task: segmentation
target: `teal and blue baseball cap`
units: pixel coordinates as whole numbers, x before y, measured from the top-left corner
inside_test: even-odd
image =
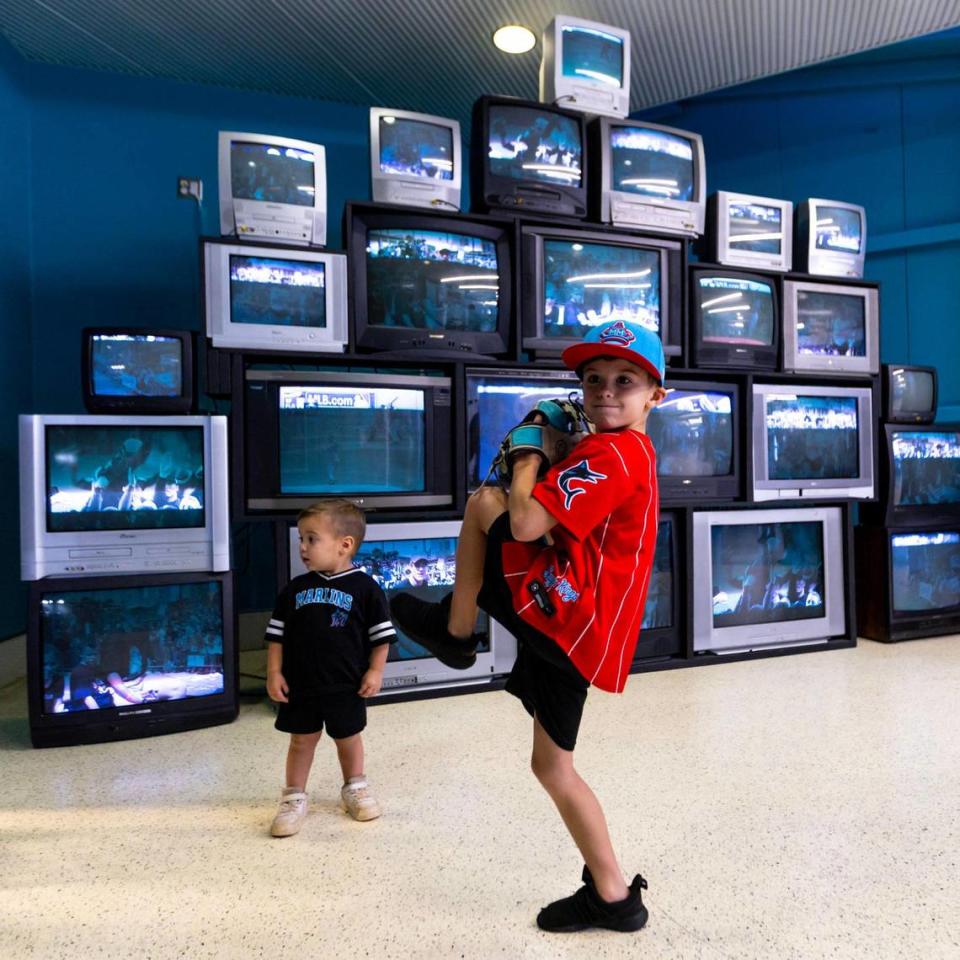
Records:
[[[638,324],[620,320],[605,323],[591,329],[581,341],[565,349],[562,354],[562,361],[570,369],[577,371],[589,360],[604,356],[623,358],[643,368],[662,386],[665,372],[665,360],[661,340],[656,333]]]

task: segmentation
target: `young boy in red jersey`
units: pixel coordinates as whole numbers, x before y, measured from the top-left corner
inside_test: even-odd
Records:
[[[552,903],[538,913],[537,923],[544,930],[569,931],[598,927],[624,931],[640,930],[648,916],[640,895],[647,882],[638,874],[628,887],[616,858],[599,801],[573,767],[573,752],[589,685],[622,693],[638,637],[657,538],[658,498],[654,449],[645,429],[648,414],[663,398],[664,357],[659,337],[637,325],[618,320],[593,329],[581,342],[563,351],[563,362],[581,378],[585,411],[597,429],[537,481],[543,458],[536,452],[521,453],[514,461],[509,493],[488,485],[480,488],[468,501],[457,550],[455,588],[440,604],[430,604],[408,594],[397,594],[390,605],[395,623],[450,667],[467,669],[475,660],[474,626],[478,605],[507,628],[519,639],[518,657],[505,688],[521,701],[534,720],[532,770],[551,797],[584,859],[583,885],[574,895]]]

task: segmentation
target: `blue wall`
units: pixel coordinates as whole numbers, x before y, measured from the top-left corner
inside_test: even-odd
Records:
[[[881,281],[881,359],[885,362],[908,362],[937,365],[940,379],[940,419],[960,419],[960,330],[950,284],[960,273],[960,180],[956,166],[960,151],[960,30],[907,42],[896,47],[744,85],[642,114],[648,118],[704,135],[709,191],[726,189],[794,200],[815,196],[858,202],[867,208],[868,236],[865,278]]]

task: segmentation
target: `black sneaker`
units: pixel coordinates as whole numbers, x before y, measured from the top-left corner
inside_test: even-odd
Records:
[[[452,593],[444,596],[439,603],[431,603],[407,593],[398,593],[390,601],[390,611],[396,626],[435,656],[440,662],[453,669],[462,670],[470,668],[476,661],[476,648],[479,637],[475,634],[466,639],[451,636],[447,628]]]
[[[574,932],[594,927],[624,932],[638,931],[647,923],[648,912],[642,901],[641,890],[647,889],[647,881],[638,874],[629,886],[627,898],[617,902],[608,903],[599,897],[588,870],[584,867],[583,877],[584,885],[572,896],[553,902],[541,910],[537,917],[537,924],[540,929],[551,932]]]

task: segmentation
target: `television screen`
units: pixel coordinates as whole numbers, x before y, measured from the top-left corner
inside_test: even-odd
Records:
[[[93,396],[132,397],[180,397],[183,387],[183,344],[179,338],[145,334],[94,334],[91,338],[90,374]]]
[[[232,323],[321,328],[326,328],[326,265],[321,262],[230,254],[229,262],[230,319]]]
[[[859,477],[859,427],[856,397],[830,396],[799,396],[791,394],[767,394],[765,398],[765,415],[768,473],[769,480],[832,479],[853,479]]]
[[[733,414],[730,394],[710,391],[676,389],[653,410],[648,422],[648,433],[657,453],[657,473],[659,477],[726,476],[731,474],[733,466]]]
[[[826,250],[857,254],[861,253],[861,220],[858,212],[847,208],[824,205],[816,205],[816,248]]]
[[[162,529],[205,526],[203,431],[202,426],[46,425],[47,528],[48,532]]]
[[[613,125],[610,129],[610,142],[613,190],[679,201],[694,201],[695,177],[693,144],[688,139],[663,131]]]
[[[933,372],[898,368],[892,370],[890,376],[891,398],[891,410],[892,414],[932,411],[934,406],[935,388]]]
[[[797,315],[796,328],[798,353],[802,355],[865,357],[867,348],[866,315],[866,300],[859,296],[801,289],[797,293]]]
[[[712,614],[714,628],[820,618],[824,616],[824,558],[823,525],[817,521],[750,524],[715,524],[711,526]]]
[[[472,371],[467,374],[468,440],[469,459],[468,483],[472,489],[481,485],[506,433],[515,426],[542,400],[571,396],[575,399],[583,401],[579,382],[573,374],[545,373],[540,377],[512,376],[507,373]]]
[[[929,504],[960,504],[960,432],[910,431],[894,431],[891,437],[894,471],[893,502],[896,507]]]
[[[354,559],[354,564],[362,568],[377,581],[389,598],[397,591],[408,592],[426,601],[437,602],[453,588],[456,570],[457,537],[430,537],[421,539],[383,540],[367,540],[361,546]],[[388,661],[432,658],[433,655],[397,628],[397,642],[391,645]],[[477,632],[487,633],[488,625],[487,615],[480,611]],[[489,652],[489,642],[485,641],[478,648],[478,652]]]
[[[495,243],[490,240],[464,234],[417,229],[390,229],[370,228],[367,234],[366,256],[367,260],[367,325],[374,326],[493,333],[497,332],[499,313],[500,267]]]
[[[489,107],[489,129],[488,162],[490,173],[496,176],[579,188],[582,183],[582,153],[581,130],[577,120],[546,109],[538,110],[528,107],[494,103]]]
[[[53,585],[45,591],[40,606],[40,631],[43,679],[42,711],[44,715],[118,708],[138,704],[203,697],[224,693],[224,641],[220,581],[60,591]]]
[[[773,287],[770,283],[743,278],[702,275],[697,280],[696,295],[701,321],[701,340],[706,343],[714,343],[768,346],[773,345],[775,324]]]
[[[279,429],[280,489],[283,494],[331,495],[346,492],[350,494],[425,491],[425,406],[423,390],[386,387],[359,387],[303,384],[279,387]]]
[[[298,149],[267,144],[232,140],[230,145],[231,185],[234,198],[313,207],[315,191],[314,155]]]
[[[562,73],[564,77],[602,83],[619,90],[623,83],[623,42],[621,38],[602,31],[581,26],[568,25],[562,28]]]
[[[591,328],[608,321],[623,320],[639,324],[659,334],[661,321],[660,314],[661,274],[659,249],[555,239],[543,239],[544,315],[544,336],[581,339]]]
[[[728,206],[728,242],[732,250],[776,254],[780,254],[783,240],[782,209],[778,206],[773,206],[753,202],[732,200]]]
[[[663,518],[659,525],[654,559],[650,577],[641,630],[651,630],[673,627],[674,562],[672,544],[672,520]]]
[[[891,534],[892,574],[892,605],[894,613],[911,613],[921,611],[938,611],[960,606],[960,532],[922,532],[924,533]]]
[[[401,117],[381,116],[379,120],[380,170],[384,173],[438,180],[453,180],[454,153],[453,132],[452,127]]]

